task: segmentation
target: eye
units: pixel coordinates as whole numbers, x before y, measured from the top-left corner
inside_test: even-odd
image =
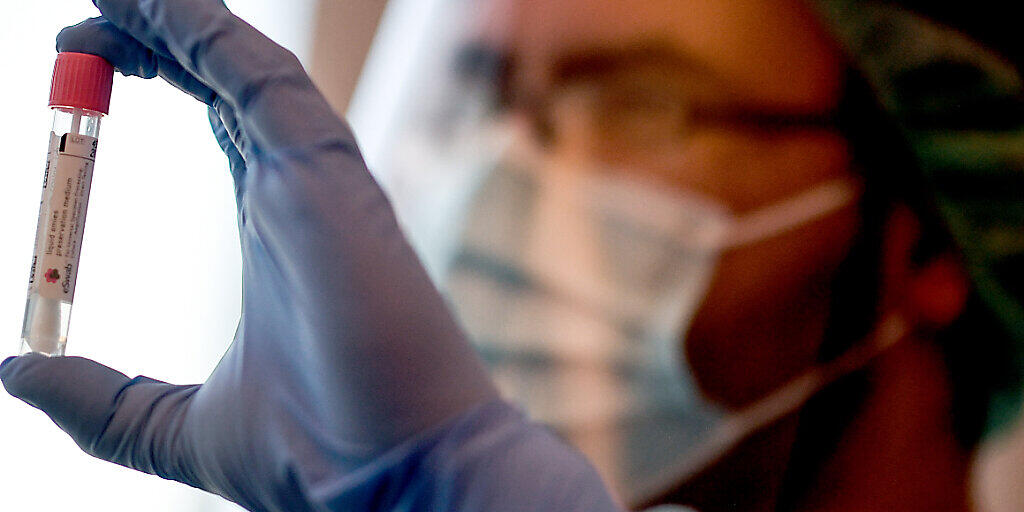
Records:
[[[601,97],[594,104],[593,119],[601,125],[601,130],[606,136],[625,142],[652,149],[657,145],[679,143],[689,130],[687,100],[685,96],[676,91],[641,85],[628,87],[616,87],[602,91]]]

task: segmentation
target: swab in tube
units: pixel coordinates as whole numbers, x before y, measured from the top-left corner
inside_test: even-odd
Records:
[[[76,53],[60,53],[55,66],[49,105],[55,111],[43,180],[43,187],[21,339],[21,353],[37,352],[53,356],[63,355],[65,350],[80,256],[101,118],[108,112],[113,72],[112,66],[100,57]]]

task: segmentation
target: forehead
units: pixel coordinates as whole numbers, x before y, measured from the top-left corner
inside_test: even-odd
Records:
[[[834,105],[838,98],[841,72],[840,54],[819,24],[814,13],[799,1],[791,0],[492,0],[500,7],[491,11],[487,31],[500,34],[501,44],[513,52],[518,60],[515,80],[524,88],[542,88],[551,81],[554,66],[566,56],[586,54],[614,48],[619,50],[656,41],[728,83],[731,91],[749,102],[798,109],[819,109]]]

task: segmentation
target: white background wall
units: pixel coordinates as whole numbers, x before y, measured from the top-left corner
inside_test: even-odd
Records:
[[[69,354],[93,358],[131,375],[141,374],[176,383],[202,382],[231,340],[237,321],[240,297],[240,264],[232,189],[225,159],[210,134],[205,107],[159,80],[146,81],[117,75],[110,114],[103,123],[68,347]],[[48,0],[37,2],[5,2],[0,24],[0,87],[4,116],[0,129],[3,180],[0,186],[0,358],[13,354],[18,347],[47,140],[52,116],[46,105],[54,55],[54,37],[62,27],[98,14],[89,0]],[[85,454],[44,415],[0,391],[0,511],[116,511],[189,512],[238,510],[218,497],[93,459]],[[235,12],[304,58],[308,56],[310,19],[315,0],[229,0]]]
[[[347,117],[355,133],[368,166],[387,187],[388,177],[381,164],[387,157],[389,140],[393,144],[397,133],[401,131],[400,124],[407,121],[411,99],[416,97],[414,88],[423,86],[423,73],[436,70],[439,60],[448,56],[442,54],[443,47],[437,40],[446,23],[456,26],[460,13],[454,12],[448,0],[390,0],[381,20],[379,28],[347,110]],[[331,38],[330,34],[323,33],[318,37]],[[332,91],[326,90],[327,97],[332,97]],[[348,89],[339,94],[349,94]]]

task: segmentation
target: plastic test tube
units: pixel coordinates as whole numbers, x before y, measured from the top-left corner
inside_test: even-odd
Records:
[[[21,353],[37,352],[52,356],[63,355],[65,350],[85,223],[101,118],[108,113],[114,68],[102,58],[86,54],[65,52],[58,55],[54,70],[49,103],[55,114],[48,149],[22,334]]]

